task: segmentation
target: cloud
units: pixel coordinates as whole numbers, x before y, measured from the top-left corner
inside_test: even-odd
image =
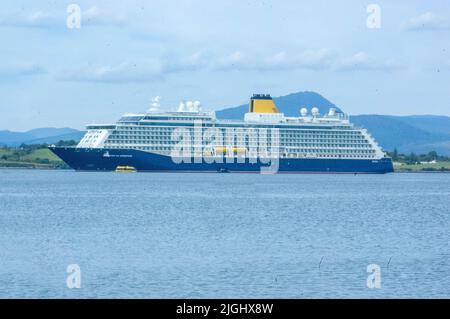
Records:
[[[4,77],[25,76],[29,76],[43,74],[47,72],[43,67],[34,63],[25,63],[11,64],[7,66],[0,66],[0,76]]]
[[[301,69],[339,71],[358,71],[362,70],[383,71],[393,71],[401,66],[391,60],[383,61],[378,61],[369,57],[366,52],[360,52],[350,57],[341,59],[334,53],[327,49],[322,49],[318,50],[307,50],[298,54],[292,55],[282,51],[272,55],[261,58],[255,57],[250,58],[241,52],[237,51],[215,62],[214,69],[222,71],[235,70],[272,71],[295,70]]]
[[[431,12],[427,12],[419,16],[414,17],[402,24],[402,29],[406,31],[422,31],[443,30],[450,30],[450,18],[439,17]]]
[[[186,57],[180,57],[182,58],[174,57],[167,57],[163,58],[163,73],[174,73],[188,71],[194,71],[205,68],[208,64],[207,60],[209,60],[202,52],[197,52],[193,54]]]
[[[282,51],[275,54],[271,56],[266,57],[262,62],[257,65],[258,70],[275,70],[273,69],[279,70],[288,68],[292,68],[295,66],[295,62],[286,52]]]
[[[116,25],[118,26],[126,24],[127,20],[125,16],[119,14],[115,14],[102,10],[95,6],[94,6],[86,10],[82,10],[81,19],[81,26],[86,25],[90,26],[91,25]]]
[[[126,61],[115,65],[89,66],[73,70],[66,70],[60,73],[55,77],[59,80],[65,81],[88,82],[118,83],[133,82],[150,82],[164,77],[170,74],[203,69],[208,67],[204,54],[198,52],[188,56],[179,58],[171,57],[166,57],[133,63]]]
[[[155,62],[137,64],[128,62],[123,62],[116,65],[107,65],[92,67],[86,67],[74,70],[67,70],[62,72],[56,76],[57,79],[63,81],[86,82],[120,83],[135,82],[146,82],[153,81],[163,76],[162,67],[156,60]]]
[[[69,15],[65,10],[57,14],[47,11],[36,11],[29,13],[12,13],[8,15],[0,16],[0,26],[30,28],[39,28],[66,27],[66,20]],[[81,27],[86,26],[121,26],[127,23],[127,18],[120,14],[115,14],[99,8],[95,6],[83,10],[81,7]]]
[[[300,64],[303,68],[316,69],[316,70],[321,69],[329,68],[332,64],[335,58],[335,54],[330,51],[331,50],[325,49],[321,49],[316,51],[310,50],[303,52],[300,57]]]
[[[240,70],[248,70],[256,68],[255,60],[250,59],[246,55],[239,51],[234,52],[221,58],[216,59],[213,63],[213,69],[221,71]]]
[[[380,61],[373,59],[365,52],[361,51],[347,58],[345,58],[340,61],[334,66],[337,71],[383,71],[388,72],[393,71],[401,67],[392,60]]]
[[[267,71],[293,69],[325,69],[331,65],[333,55],[328,50],[322,49],[317,51],[309,50],[296,55],[290,55],[283,51],[262,58],[255,57],[251,58],[239,51],[233,53],[220,59],[216,62],[215,69],[220,70],[248,70]]]
[[[190,72],[202,70],[217,71],[258,71],[262,72],[271,71],[281,71],[297,69],[325,70],[334,71],[392,71],[401,67],[392,61],[378,61],[371,58],[364,52],[360,52],[350,57],[340,60],[328,50],[319,50],[317,51],[307,51],[292,56],[283,51],[264,57],[249,56],[239,51],[234,52],[223,57],[212,56],[199,52],[187,56],[181,57],[171,55],[136,63],[124,62],[114,65],[88,66],[73,70],[67,70],[58,74],[57,79],[65,81],[118,83],[133,82],[148,82],[163,78],[169,75],[184,72]]]
[[[44,11],[36,11],[31,13],[25,14],[22,13],[12,14],[5,16],[0,17],[0,26],[16,27],[37,28],[45,28],[53,26],[58,23],[58,19],[57,19],[49,13]]]
[[[291,56],[284,52],[280,52],[272,56],[265,59],[262,67],[265,67],[269,69],[325,69],[330,67],[332,63],[333,55],[329,50],[322,49],[317,51],[311,50],[305,51],[297,55]]]

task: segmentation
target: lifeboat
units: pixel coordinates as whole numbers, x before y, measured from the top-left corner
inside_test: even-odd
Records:
[[[117,166],[116,170],[115,171],[115,172],[120,173],[133,173],[137,172],[136,168],[132,166]]]

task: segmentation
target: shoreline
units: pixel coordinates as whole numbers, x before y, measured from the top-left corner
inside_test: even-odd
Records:
[[[46,171],[50,170],[59,171],[70,171],[77,172],[76,170],[69,168],[65,168],[43,167],[20,167],[22,166],[12,167],[0,166],[0,170],[41,170]],[[450,170],[411,170],[410,171],[406,170],[398,170],[400,171],[395,171],[391,173],[385,173],[388,174],[424,174],[428,173],[435,174],[449,174]],[[351,173],[347,175],[363,175],[357,173],[355,174]],[[372,174],[375,175],[385,175],[383,174]],[[109,172],[113,172],[115,171],[111,171]],[[176,173],[175,170],[174,173]]]
[[[62,168],[44,167],[19,167],[21,166],[13,167],[6,167],[0,166],[0,170],[73,170],[69,168]]]

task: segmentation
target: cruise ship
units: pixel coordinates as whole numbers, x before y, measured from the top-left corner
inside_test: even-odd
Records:
[[[393,172],[392,160],[386,154],[366,129],[354,126],[347,115],[333,108],[321,115],[316,107],[310,110],[299,107],[299,114],[295,117],[289,117],[280,112],[269,94],[254,94],[250,99],[248,109],[243,120],[227,120],[217,119],[214,112],[203,112],[198,101],[181,102],[175,112],[159,112],[159,98],[154,99],[149,110],[145,113],[125,114],[114,124],[89,124],[85,135],[76,147],[62,147],[50,146],[51,150],[73,169],[79,171],[115,171],[124,166],[138,172],[172,171],[181,172],[217,172],[292,173],[386,173]]]

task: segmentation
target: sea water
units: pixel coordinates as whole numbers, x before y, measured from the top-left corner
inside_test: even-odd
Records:
[[[131,174],[74,172],[67,170],[0,170],[0,297],[83,298],[87,297],[188,298],[313,298],[450,297],[450,174],[324,175],[289,175],[170,173],[143,173]],[[76,265],[79,288],[68,285],[68,277],[73,275],[70,265]],[[380,285],[370,285],[375,274]]]

